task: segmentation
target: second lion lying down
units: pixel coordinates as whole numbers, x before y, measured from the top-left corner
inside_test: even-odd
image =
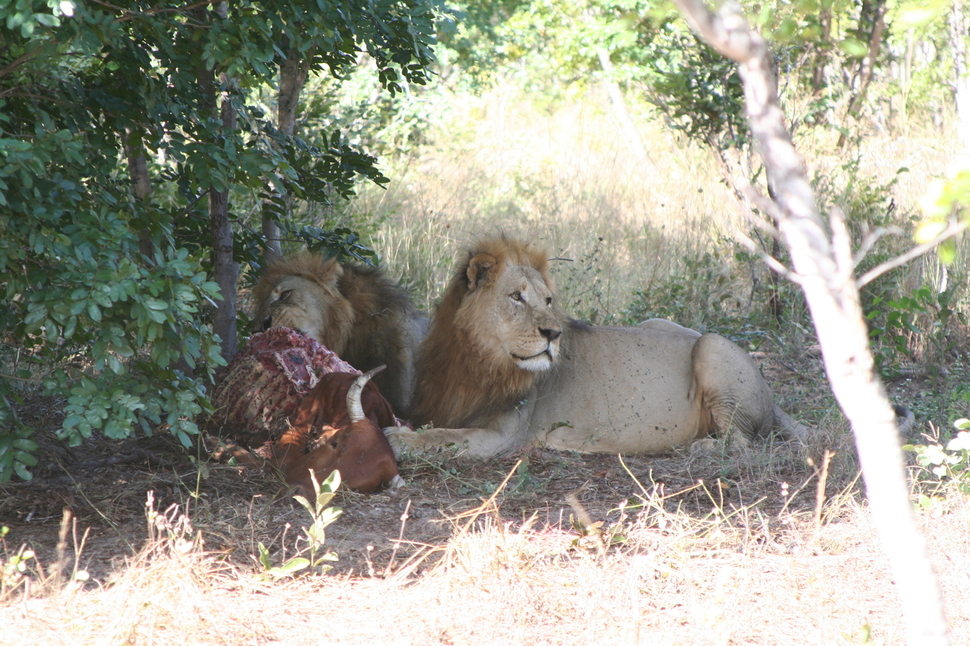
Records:
[[[593,327],[569,319],[561,312],[548,271],[547,254],[524,243],[501,237],[476,244],[459,265],[443,297],[416,360],[416,385],[409,418],[416,427],[431,424],[433,428],[417,432],[404,428],[387,430],[394,451],[456,445],[471,457],[488,457],[520,447],[539,445],[556,449],[600,453],[660,453],[715,433],[745,439],[765,436],[775,428],[797,434],[804,429],[777,407],[756,365],[742,349],[717,334],[702,334],[664,320],[650,320],[636,327]]]

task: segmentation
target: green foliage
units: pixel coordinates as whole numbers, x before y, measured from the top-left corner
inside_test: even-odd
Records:
[[[665,117],[669,126],[684,133],[689,139],[711,146],[716,149],[742,149],[749,144],[749,131],[744,108],[743,86],[735,64],[722,56],[686,28],[681,21],[665,21],[652,30],[645,30],[640,33],[636,58],[642,71],[648,98]]]
[[[255,231],[251,220],[265,211],[279,217],[284,230],[309,246],[362,259],[377,258],[350,229],[324,231],[287,217],[277,196],[326,204],[352,197],[360,179],[387,184],[375,158],[351,144],[338,129],[329,128],[310,140],[280,132],[256,99],[265,88],[278,82],[280,65],[288,56],[338,80],[347,76],[366,53],[382,89],[394,94],[429,81],[437,10],[435,0],[394,0],[372,3],[262,1],[225,5],[134,2],[122,4],[25,0],[0,5],[0,334],[17,359],[3,355],[0,367],[0,482],[30,475],[33,430],[18,423],[13,410],[26,384],[40,383],[40,392],[66,399],[60,437],[73,446],[97,431],[112,439],[164,428],[189,447],[198,431],[193,419],[207,408],[206,391],[221,360],[209,318],[215,303],[224,297],[210,279],[213,241],[207,206],[210,191],[230,192],[230,224],[238,231]],[[236,261],[255,261],[261,241],[253,234],[235,244]],[[224,120],[219,108],[232,104],[236,126]]]
[[[0,483],[9,481],[10,477],[14,474],[24,480],[31,480],[31,474],[29,468],[37,465],[37,460],[32,453],[38,449],[37,443],[30,439],[33,433],[31,429],[17,422],[13,417],[9,401],[4,397],[0,404],[0,428],[6,429],[0,433]]]
[[[878,295],[872,299],[871,309],[866,312],[872,349],[878,367],[883,375],[889,377],[898,375],[900,357],[909,357],[912,361],[921,360],[932,373],[942,365],[942,361],[956,345],[951,333],[953,323],[966,326],[966,315],[952,307],[954,295],[959,288],[951,287],[941,292],[924,285],[910,293],[887,301]],[[915,341],[919,341],[920,356],[916,356]]]
[[[9,593],[14,591],[28,578],[28,568],[33,564],[37,568],[35,553],[23,544],[15,554],[8,556],[6,560],[0,558],[0,599],[6,598]],[[0,540],[8,531],[8,527],[0,527]]]
[[[325,528],[335,521],[342,513],[342,508],[329,506],[333,499],[340,484],[340,471],[334,471],[322,483],[318,483],[315,473],[310,469],[310,474],[316,494],[313,502],[299,495],[293,496],[309,513],[313,521],[309,528],[303,528],[307,546],[298,555],[289,559],[280,566],[273,566],[267,548],[260,542],[258,546],[260,562],[266,574],[274,579],[286,578],[294,575],[308,568],[312,570],[319,568],[319,573],[324,574],[333,567],[326,563],[338,560],[334,552],[320,553],[325,544]],[[301,556],[305,552],[309,556]]]
[[[738,250],[733,257],[726,257],[720,253],[706,251],[696,257],[686,257],[674,272],[636,292],[635,299],[623,313],[621,323],[635,325],[649,318],[663,318],[700,331],[715,331],[751,349],[757,348],[765,336],[764,328],[770,326],[766,311],[752,312],[753,294],[739,294],[741,287],[734,276],[736,262],[745,264],[752,261],[745,252]],[[740,314],[747,309],[746,316]]]
[[[961,417],[952,424],[958,431],[957,435],[948,441],[945,447],[940,443],[933,441],[926,444],[906,444],[903,449],[915,454],[916,462],[921,469],[921,482],[932,485],[935,489],[949,483],[954,484],[962,494],[970,494],[970,420]],[[932,503],[927,494],[921,494],[920,501],[924,507]]]

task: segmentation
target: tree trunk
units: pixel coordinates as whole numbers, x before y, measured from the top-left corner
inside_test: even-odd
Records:
[[[213,257],[214,277],[223,297],[214,315],[214,328],[222,340],[222,356],[228,363],[233,357],[237,350],[236,299],[238,275],[238,265],[233,258],[234,235],[229,218],[229,188],[218,190],[210,188],[209,199],[210,223],[213,235]],[[223,132],[230,133],[236,129],[236,113],[229,96],[222,99],[221,116]]]
[[[819,23],[821,31],[819,38],[820,45],[816,47],[812,65],[812,72],[810,82],[812,89],[817,96],[825,89],[827,83],[825,70],[829,60],[829,53],[831,46],[831,33],[832,17],[831,8],[820,10],[819,17]]]
[[[863,14],[872,14],[860,16],[860,23],[869,22],[868,43],[868,51],[865,57],[860,62],[857,76],[858,80],[855,93],[849,105],[849,114],[857,116],[861,109],[865,99],[868,87],[872,79],[877,59],[880,52],[885,29],[885,20],[886,4],[885,0],[881,0],[869,7],[869,11]],[[864,25],[860,24],[860,31]]]
[[[656,167],[649,155],[634,121],[630,114],[621,89],[614,77],[614,68],[608,52],[604,47],[598,47],[596,52],[603,74],[602,83],[608,97],[614,116],[619,123],[624,135],[624,143],[641,164],[643,172],[652,174],[658,172]]]
[[[868,49],[866,56],[860,61],[856,76],[855,91],[849,102],[847,114],[853,117],[858,117],[864,103],[868,88],[873,76],[876,63],[885,31],[885,20],[886,4],[885,0],[879,0],[874,4],[864,2],[859,21],[859,31],[862,32],[864,28],[869,27],[867,43]],[[847,141],[845,131],[840,135],[837,145],[840,149],[844,147]]]
[[[312,52],[301,53],[284,42],[285,59],[281,62],[277,106],[277,128],[288,136],[292,136],[295,132],[296,116],[299,99],[308,76],[310,63],[312,59]],[[266,200],[263,205],[262,230],[266,247],[264,254],[264,264],[267,265],[282,256],[282,252],[277,207],[272,200]],[[279,187],[267,186],[267,192],[275,193],[282,201],[285,216],[292,212],[293,204],[292,196],[280,194]]]
[[[964,147],[964,153],[970,148],[970,70],[968,70],[967,47],[967,39],[970,34],[970,27],[968,23],[963,0],[956,0],[948,17],[949,37],[954,59],[954,72],[956,109],[958,121],[958,135]]]
[[[790,250],[797,278],[806,295],[821,346],[826,370],[838,403],[852,424],[874,523],[889,560],[902,607],[908,642],[914,646],[949,644],[938,585],[910,501],[894,412],[875,372],[860,304],[849,237],[840,215],[834,212],[830,220],[831,240],[819,215],[803,163],[793,145],[777,98],[777,81],[766,42],[750,28],[736,4],[726,3],[715,16],[701,0],[676,0],[679,7],[697,31],[722,54],[738,62],[745,89],[746,106],[752,131],[777,199],[767,202]]]
[[[208,196],[210,223],[213,239],[213,276],[222,296],[213,315],[213,330],[221,338],[221,355],[228,363],[236,353],[238,346],[236,318],[236,300],[238,276],[238,264],[233,261],[234,236],[229,217],[229,186],[220,189],[210,188]],[[220,103],[214,71],[199,67],[197,75],[203,94],[207,97],[211,118],[221,120],[221,132],[227,136],[236,129],[236,115],[229,96],[223,96]],[[222,20],[228,20],[228,5],[224,1],[212,7]],[[203,25],[208,15],[200,8],[193,11]],[[223,85],[228,85],[231,80],[223,75],[220,79]]]
[[[144,209],[148,203],[151,192],[151,183],[143,147],[139,140],[136,144],[133,140],[133,134],[129,128],[127,132],[128,140],[125,144],[125,149],[128,162],[129,174],[136,203],[139,209]],[[138,226],[139,252],[146,260],[146,262],[154,264],[154,246],[151,234],[151,230],[147,222],[141,221]]]

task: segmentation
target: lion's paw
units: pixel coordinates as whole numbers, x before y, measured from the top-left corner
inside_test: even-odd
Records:
[[[713,438],[702,438],[691,443],[689,450],[691,454],[700,453],[710,453],[715,451],[718,449],[719,445],[717,440]]]
[[[382,429],[390,444],[396,459],[400,460],[405,454],[413,452],[415,446],[418,442],[418,434],[410,428],[403,426],[387,427]]]

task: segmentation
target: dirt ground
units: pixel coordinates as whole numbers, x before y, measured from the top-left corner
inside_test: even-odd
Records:
[[[587,513],[591,522],[615,522],[625,506],[635,505],[648,491],[666,494],[666,508],[704,518],[716,508],[739,508],[762,499],[758,506],[771,516],[787,505],[791,511],[814,509],[815,487],[796,488],[812,475],[809,466],[773,464],[776,477],[753,488],[748,480],[764,466],[738,464],[728,456],[678,454],[658,457],[568,454],[540,449],[499,459],[475,463],[445,455],[433,461],[411,458],[401,466],[407,485],[399,490],[366,495],[342,490],[334,502],[344,513],[327,531],[327,545],[340,555],[334,569],[340,573],[367,573],[386,568],[392,556],[400,562],[421,546],[448,541],[456,518],[482,504],[511,472],[511,478],[496,500],[503,522],[519,523],[536,514],[538,523],[570,531],[578,514]],[[189,455],[168,435],[134,438],[119,442],[94,436],[79,447],[67,448],[48,432],[39,435],[43,448],[32,481],[0,485],[0,524],[10,529],[3,543],[8,553],[27,543],[42,565],[56,561],[59,529],[67,509],[85,543],[78,565],[100,583],[109,580],[114,570],[139,551],[148,537],[146,502],[151,491],[155,510],[164,511],[176,504],[203,536],[207,550],[221,552],[239,566],[256,568],[257,543],[269,545],[280,560],[293,553],[301,527],[310,525],[306,510],[285,495],[281,482],[274,473],[212,462],[203,454],[201,462]],[[566,502],[572,493],[580,509]]]
[[[425,545],[440,543],[451,537],[455,518],[479,506],[512,473],[496,500],[503,522],[520,523],[535,514],[539,523],[573,532],[573,519],[588,514],[588,522],[613,523],[623,515],[623,505],[639,505],[647,494],[661,495],[666,509],[704,518],[717,509],[738,509],[756,503],[768,518],[781,511],[814,514],[816,493],[813,481],[818,468],[782,442],[759,447],[755,454],[741,455],[723,450],[699,454],[686,451],[659,456],[580,455],[539,449],[494,460],[470,462],[446,452],[432,459],[408,458],[400,467],[407,486],[369,496],[341,490],[334,504],[344,509],[341,517],[327,529],[327,545],[340,555],[334,569],[341,573],[381,571],[393,559],[401,561]],[[10,529],[2,545],[9,555],[25,544],[35,551],[40,564],[56,561],[59,529],[67,511],[84,546],[77,565],[89,573],[93,581],[107,582],[113,571],[140,550],[148,536],[146,502],[151,491],[155,510],[161,512],[176,504],[202,533],[206,549],[221,552],[236,565],[257,568],[258,543],[263,542],[280,561],[291,555],[310,517],[302,507],[285,495],[280,479],[273,473],[215,462],[202,448],[192,455],[167,434],[116,441],[95,434],[76,448],[56,439],[62,402],[36,397],[27,399],[19,413],[23,421],[40,429],[36,437],[41,446],[31,482],[12,481],[0,487],[0,525]],[[800,379],[780,364],[765,365],[777,387],[796,393]],[[830,496],[838,495],[852,480],[852,476],[834,475],[826,485]]]
[[[830,412],[831,402],[818,385],[817,357],[806,357],[797,372],[778,361],[765,362],[762,367],[782,405],[796,401],[825,427],[808,448],[777,440],[741,452],[719,442],[714,451],[647,456],[584,455],[536,449],[493,460],[471,462],[447,452],[428,458],[409,457],[400,465],[406,487],[369,496],[341,490],[334,501],[344,512],[327,530],[326,546],[338,556],[328,580],[361,588],[385,578],[418,582],[435,573],[446,544],[469,540],[467,522],[484,529],[499,527],[513,537],[530,527],[530,549],[543,551],[542,540],[570,541],[573,549],[593,553],[596,534],[620,550],[625,531],[636,525],[652,540],[672,533],[666,522],[683,523],[679,536],[721,533],[726,537],[717,549],[690,548],[669,562],[680,568],[660,578],[676,595],[658,599],[658,609],[667,608],[674,624],[656,624],[657,634],[678,634],[677,623],[697,613],[697,602],[675,601],[695,586],[703,603],[726,603],[711,585],[689,563],[720,563],[712,578],[738,576],[729,582],[751,608],[762,609],[774,593],[784,604],[803,596],[807,604],[831,604],[835,613],[856,612],[848,623],[855,632],[868,613],[883,623],[899,620],[884,565],[862,529],[847,519],[864,506],[850,434],[844,422]],[[0,556],[6,559],[28,546],[46,573],[56,565],[89,573],[88,590],[110,590],[153,541],[147,512],[188,518],[206,553],[236,572],[260,575],[259,544],[265,545],[271,565],[280,566],[306,546],[300,536],[311,521],[305,509],[284,494],[281,481],[274,473],[214,461],[201,449],[188,453],[167,433],[116,441],[94,435],[78,447],[69,447],[55,437],[62,402],[37,397],[25,399],[20,418],[40,429],[36,437],[42,446],[32,481],[0,484],[0,526],[10,530],[0,542]],[[429,590],[419,585],[386,602],[401,611],[392,621],[414,614],[405,606]],[[777,623],[768,618],[757,639],[722,643],[799,643],[775,636]],[[643,560],[640,548],[616,555],[617,578]],[[962,561],[946,570],[957,590],[966,570]],[[866,600],[862,609],[838,600],[842,591]],[[830,586],[821,578],[828,567],[845,579]],[[436,639],[432,643],[483,643],[480,638]],[[525,570],[511,573],[510,589],[532,574]],[[819,622],[811,606],[800,621],[812,627]],[[460,614],[442,621],[457,631],[465,618]],[[335,582],[327,587],[329,596],[350,594]],[[779,585],[759,588],[758,577],[778,578]],[[0,643],[63,643],[56,641],[5,641],[0,629]],[[820,628],[809,644],[832,630]],[[788,632],[803,633],[802,624],[791,625]],[[723,630],[714,618],[709,631]],[[362,628],[350,621],[349,634]],[[278,643],[265,637],[251,643]],[[842,643],[869,643],[847,637]],[[695,643],[663,640],[657,643]]]

